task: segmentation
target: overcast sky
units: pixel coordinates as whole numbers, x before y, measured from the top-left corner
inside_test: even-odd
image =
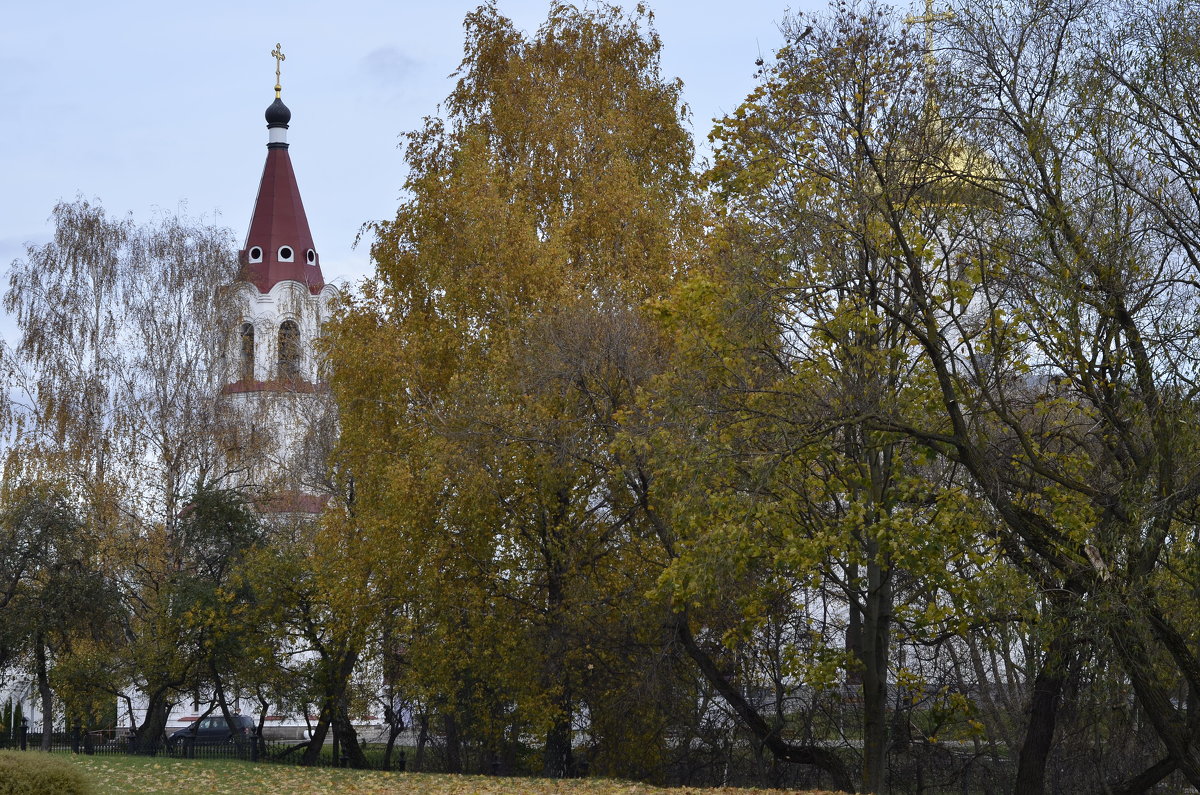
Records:
[[[183,201],[189,213],[233,228],[242,245],[267,149],[263,112],[273,98],[274,61],[269,54],[277,40],[283,44],[283,98],[293,113],[288,135],[294,167],[326,278],[356,281],[370,270],[367,247],[352,248],[361,224],[394,215],[405,170],[398,144],[400,133],[418,127],[452,88],[451,74],[461,60],[464,15],[478,3],[454,1],[423,3],[352,0],[317,2],[70,2],[6,2],[0,35],[0,265],[6,270],[28,242],[44,241],[51,233],[47,218],[58,200],[98,199],[110,213],[147,221],[157,207],[172,211]],[[788,11],[786,0],[739,0],[728,2],[660,0],[650,3],[664,46],[664,74],[682,79],[697,141],[705,139],[713,117],[733,110],[752,87],[756,57],[769,57],[782,41],[777,26]],[[498,8],[521,28],[532,32],[545,17],[549,0],[500,0]],[[805,11],[824,7],[824,0],[793,0],[791,9]]]

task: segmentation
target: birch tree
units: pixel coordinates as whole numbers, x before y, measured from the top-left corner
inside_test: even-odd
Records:
[[[597,720],[604,701],[593,688],[607,667],[629,664],[608,642],[616,634],[629,651],[654,630],[637,601],[623,602],[613,595],[638,593],[648,572],[636,553],[642,532],[628,506],[616,499],[603,461],[607,439],[588,424],[587,397],[554,345],[604,316],[638,312],[688,261],[686,230],[695,220],[691,138],[684,126],[679,84],[660,75],[660,43],[645,8],[626,14],[604,4],[588,11],[555,2],[543,27],[527,37],[488,4],[467,16],[465,55],[445,113],[409,136],[407,195],[394,220],[378,226],[372,253],[377,272],[332,330],[333,387],[342,407],[344,459],[355,474],[360,516],[401,602],[409,606],[409,659],[422,665],[426,702],[441,704],[452,769],[460,765],[459,738],[469,732],[500,757],[525,732],[540,737],[543,773],[560,777],[573,771],[574,724],[585,713]]]
[[[101,545],[109,576],[118,584],[126,608],[123,634],[130,642],[119,654],[129,664],[128,675],[150,700],[146,720],[138,733],[145,743],[158,743],[174,690],[187,681],[197,660],[197,635],[185,626],[175,591],[188,564],[177,530],[190,494],[221,477],[222,418],[215,406],[223,372],[220,357],[233,324],[219,288],[234,280],[236,263],[228,231],[168,214],[146,225],[108,216],[100,206],[79,199],[54,208],[54,236],[47,244],[31,246],[11,267],[4,306],[15,318],[21,336],[3,355],[16,405],[5,469],[6,478],[16,481],[44,475],[65,483]]]

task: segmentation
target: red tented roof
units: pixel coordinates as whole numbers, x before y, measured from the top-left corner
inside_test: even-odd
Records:
[[[297,491],[284,491],[267,496],[256,502],[256,506],[260,512],[268,514],[318,514],[324,511],[329,502],[329,497],[325,495],[315,495],[307,494]]]
[[[324,282],[288,150],[285,146],[269,146],[261,182],[244,249],[239,254],[243,280],[253,283],[261,293],[266,293],[278,282],[290,280],[306,285],[312,294],[320,293]],[[292,249],[292,262],[280,259],[280,250],[283,246]],[[256,247],[261,249],[261,261],[252,262],[250,254]],[[314,251],[313,261],[308,263],[308,251]]]

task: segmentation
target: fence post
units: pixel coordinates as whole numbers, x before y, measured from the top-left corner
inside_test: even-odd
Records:
[[[71,728],[71,744],[72,752],[76,754],[80,753],[80,744],[81,722],[77,720]]]
[[[400,750],[397,765],[397,770],[400,772],[406,772],[406,754],[404,750]]]
[[[250,761],[255,762],[259,762],[259,741],[260,739],[256,732],[250,735],[251,748],[250,755]]]
[[[19,730],[19,742],[20,750],[24,751],[27,750],[28,724],[28,719],[23,717]]]

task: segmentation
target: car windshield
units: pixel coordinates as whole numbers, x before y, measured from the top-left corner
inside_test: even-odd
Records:
[[[192,726],[185,727],[179,731],[189,733],[194,730],[198,733],[205,732],[213,733],[229,731],[230,727],[222,715],[206,717]],[[249,716],[239,715],[231,715],[232,727],[236,729],[246,729],[254,726],[254,722]]]

